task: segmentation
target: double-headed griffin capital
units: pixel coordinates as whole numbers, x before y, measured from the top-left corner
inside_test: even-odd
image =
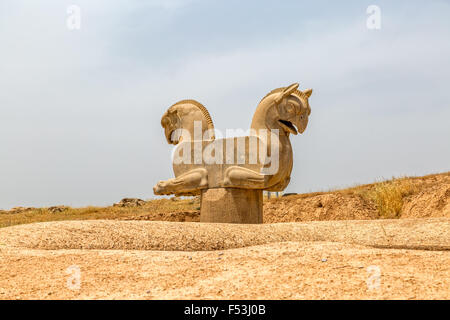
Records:
[[[175,178],[159,182],[154,188],[154,193],[158,195],[195,195],[206,189],[219,188],[250,189],[273,191],[283,191],[289,183],[293,164],[293,153],[289,137],[305,131],[311,111],[309,100],[312,93],[311,88],[303,91],[298,90],[299,85],[296,83],[289,86],[276,89],[268,93],[260,102],[257,107],[251,123],[250,132],[247,136],[216,139],[212,119],[206,108],[200,103],[194,100],[182,100],[171,106],[164,114],[161,120],[167,142],[176,146],[174,151],[173,166]]]

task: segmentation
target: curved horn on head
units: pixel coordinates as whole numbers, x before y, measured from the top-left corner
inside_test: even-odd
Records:
[[[312,89],[308,89],[304,91],[303,91],[305,95],[309,98],[312,94],[313,89],[312,91]]]
[[[278,104],[285,98],[292,94],[294,92],[298,89],[299,85],[298,83],[294,83],[284,89],[275,99],[275,103]]]

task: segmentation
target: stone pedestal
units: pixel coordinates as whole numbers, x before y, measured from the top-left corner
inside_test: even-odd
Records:
[[[263,190],[230,188],[213,188],[211,189],[202,190],[201,197],[201,209],[200,222],[228,223],[255,224],[263,223]]]

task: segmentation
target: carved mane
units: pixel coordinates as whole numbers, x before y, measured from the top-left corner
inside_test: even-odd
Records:
[[[190,104],[195,106],[200,110],[206,121],[208,125],[208,129],[213,131],[212,132],[214,133],[214,127],[212,119],[206,107],[199,102],[195,100],[191,99],[185,99],[187,100],[182,100],[172,105],[169,109],[176,106],[183,104]],[[214,135],[210,138],[214,139]]]

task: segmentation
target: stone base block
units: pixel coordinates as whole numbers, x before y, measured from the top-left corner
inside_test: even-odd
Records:
[[[201,209],[200,222],[228,223],[259,224],[263,222],[263,191],[261,190],[231,188],[215,188],[211,189],[202,190],[201,197]]]

